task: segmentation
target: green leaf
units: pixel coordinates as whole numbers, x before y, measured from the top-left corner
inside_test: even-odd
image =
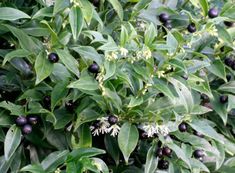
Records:
[[[42,43],[35,39],[31,39],[33,38],[29,36],[22,30],[9,25],[5,25],[7,24],[3,25],[8,28],[12,33],[19,41],[21,48],[22,48],[29,51],[30,52],[36,54],[40,52],[43,48],[43,47]]]
[[[92,137],[90,129],[88,125],[87,124],[83,124],[79,127],[78,131],[79,135],[79,147],[82,148],[87,148],[92,146]]]
[[[116,63],[115,63],[111,61],[105,61],[104,65],[105,71],[104,80],[103,78],[104,81],[108,79],[114,75],[116,71]]]
[[[63,151],[56,151],[48,155],[41,163],[43,169],[47,172],[55,171],[60,164],[64,163],[65,160],[67,155],[68,155],[69,151],[65,150]]]
[[[146,46],[151,47],[152,44],[157,35],[157,30],[152,22],[148,27],[146,31],[145,30],[144,42]]]
[[[34,19],[46,17],[52,17],[53,15],[53,8],[51,7],[46,7],[44,8],[43,8],[39,10],[33,15],[32,19]]]
[[[105,151],[97,148],[91,147],[89,148],[79,148],[72,151],[69,155],[66,161],[67,162],[77,161],[83,158],[87,158],[97,156],[95,155],[105,154]]]
[[[98,88],[98,82],[90,75],[85,71],[84,70],[81,74],[80,79],[76,81],[71,83],[72,84],[69,84],[68,88],[76,88],[82,90],[89,90],[87,91],[97,90]]]
[[[195,130],[217,141],[218,141],[218,142],[223,144],[224,142],[223,138],[204,120],[194,119],[188,124]]]
[[[229,95],[228,98],[228,105],[227,110],[229,111],[233,109],[235,109],[235,96],[233,95]]]
[[[118,143],[120,150],[121,150],[124,157],[126,163],[128,163],[128,158],[129,160],[130,155],[134,150],[137,144],[139,136],[138,131],[135,125],[130,124],[130,123],[127,122],[123,124],[118,135]]]
[[[153,86],[156,88],[160,91],[165,95],[171,99],[175,99],[175,97],[171,91],[166,81],[164,81],[160,79],[157,79],[157,77],[154,81],[155,85]]]
[[[170,54],[174,54],[176,51],[178,47],[178,42],[174,36],[173,36],[171,32],[168,32],[167,35],[167,40],[166,44],[169,48],[168,49],[168,53]]]
[[[134,6],[133,11],[134,13],[138,13],[138,12],[146,7],[152,0],[139,0],[137,4]]]
[[[128,32],[125,26],[123,25],[121,26],[120,41],[120,46],[123,47],[124,47],[127,42],[129,38]]]
[[[229,33],[228,32],[225,28],[219,25],[216,26],[216,27],[218,31],[218,35],[220,39],[221,39],[225,42],[229,44],[233,44],[233,40]]]
[[[184,161],[189,167],[190,169],[191,167],[190,160],[189,159],[186,155],[185,153],[180,147],[173,143],[168,143],[167,146],[173,150],[177,156],[178,157]]]
[[[212,66],[207,67],[208,70],[215,75],[221,78],[225,81],[227,81],[226,76],[225,68],[224,63],[222,63],[220,59],[218,59],[214,61],[211,65]]]
[[[23,12],[17,9],[8,7],[1,7],[0,10],[0,20],[16,20],[26,18],[31,18],[30,16]]]
[[[103,59],[101,56],[93,47],[89,46],[80,46],[78,47],[74,47],[73,50],[80,54],[84,59],[88,59],[94,61],[100,66],[102,65]]]
[[[101,171],[103,173],[109,173],[110,172],[108,167],[105,162],[101,159],[97,158],[92,158],[92,160],[94,163],[94,165],[100,165],[98,167],[99,171]]]
[[[36,85],[38,84],[46,78],[51,74],[53,69],[53,65],[47,58],[46,52],[42,51],[44,52],[40,52],[38,56],[37,55],[35,63],[36,79]]]
[[[69,7],[70,3],[70,1],[68,0],[55,0],[54,8],[53,11],[53,15],[55,15],[59,12],[63,10],[68,7]]]
[[[200,5],[203,11],[204,16],[207,16],[209,6],[207,0],[199,0]]]
[[[12,163],[13,158],[12,156],[9,160],[5,160],[5,157],[3,156],[1,157],[0,158],[0,172],[3,173],[7,173],[9,168],[10,168],[11,163]]]
[[[24,109],[22,106],[18,105],[15,104],[8,101],[9,102],[3,101],[1,102],[0,103],[0,107],[4,108],[10,111],[11,113],[11,115],[23,115],[25,114]]]
[[[59,102],[68,94],[68,90],[67,86],[68,84],[68,80],[63,80],[65,81],[61,81],[61,82],[56,84],[52,91],[51,96],[51,108],[53,111],[55,107],[58,103]]]
[[[122,19],[123,21],[123,17],[124,16],[123,12],[124,14],[122,6],[118,0],[108,0],[112,5],[114,9],[117,13],[121,21]]]
[[[14,58],[19,57],[17,58],[22,57],[26,57],[32,54],[32,53],[26,50],[22,49],[16,49],[18,50],[14,50],[10,52],[7,54],[6,55],[4,58],[4,60],[2,64],[4,66],[6,63],[7,62],[13,59]]]
[[[220,91],[222,91],[231,93],[235,94],[235,81],[231,81],[231,82],[226,83],[222,85],[217,89]]]
[[[156,155],[155,152],[156,148],[156,144],[154,143],[155,144],[151,146],[148,151],[146,161],[144,173],[155,173],[155,172],[157,168],[158,162],[158,158],[154,155]]]
[[[104,139],[105,147],[107,151],[111,156],[115,162],[117,166],[119,163],[120,153],[118,145],[117,139],[109,134],[106,134]]]
[[[80,71],[79,73],[78,67],[79,65],[77,60],[66,50],[56,49],[56,51],[60,59],[66,67],[67,69],[73,73],[78,77],[79,77]]]
[[[130,101],[128,105],[129,109],[130,108],[141,105],[143,102],[143,97],[137,97],[137,98],[132,96]]]
[[[5,138],[4,145],[4,155],[6,160],[9,160],[12,156],[16,150],[19,145],[21,141],[21,132],[20,128],[16,127],[16,125],[13,125],[8,131]]]
[[[71,9],[71,10],[69,14],[69,21],[73,36],[73,38],[76,42],[78,38],[82,29],[83,25],[83,14],[81,8],[77,6],[73,6]]]
[[[89,26],[91,21],[91,20],[93,16],[94,11],[95,11],[93,6],[89,1],[85,0],[79,0],[79,4],[81,8],[82,12],[84,15],[84,17],[85,19],[88,24]]]
[[[28,171],[26,172],[37,173],[46,173],[43,169],[41,165],[37,164],[38,165],[34,164],[36,165],[28,165],[24,167],[19,171],[21,172],[25,172]]]
[[[183,104],[187,112],[189,112],[193,109],[194,103],[194,101],[190,90],[181,82],[173,78],[169,78],[169,80],[174,86],[179,97],[179,102]]]

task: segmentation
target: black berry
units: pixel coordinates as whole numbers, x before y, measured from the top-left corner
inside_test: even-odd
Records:
[[[211,8],[208,13],[208,15],[210,18],[214,18],[218,16],[219,15],[219,11],[217,9],[213,8]]]
[[[169,20],[167,21],[163,24],[167,29],[171,30],[172,28],[171,20],[170,22]]]
[[[112,115],[111,114],[108,118],[108,122],[112,125],[117,123],[118,122],[118,118],[116,116]]]
[[[99,72],[99,68],[98,64],[94,63],[92,64],[88,67],[88,71],[92,73],[98,73]]]
[[[197,32],[196,31],[196,27],[194,23],[192,23],[188,25],[187,30],[191,33]]]
[[[159,16],[159,20],[163,23],[167,22],[169,19],[169,15],[165,13],[161,13]]]
[[[47,97],[46,95],[43,99],[43,102],[44,108],[49,109],[50,109],[51,103],[51,97],[47,95]]]
[[[226,78],[229,82],[230,81],[232,77],[229,73],[228,75],[227,73]]]
[[[48,56],[49,61],[53,63],[55,63],[59,61],[59,56],[55,53],[50,53]]]
[[[156,151],[156,156],[160,158],[164,157],[163,156],[163,149],[162,148],[158,148]]]
[[[93,122],[92,125],[95,129],[98,129],[99,128],[101,124],[99,120],[97,120]]]
[[[73,111],[75,107],[75,103],[71,100],[69,100],[69,101],[65,103],[65,107],[67,111],[72,112],[73,112]]]
[[[172,150],[168,147],[164,147],[162,153],[163,151],[163,155],[168,156],[168,157],[171,156]]]
[[[201,99],[205,102],[206,102],[210,101],[209,97],[205,94],[203,92],[201,95]]]
[[[193,156],[196,158],[200,158],[204,156],[204,151],[199,149],[197,151],[196,149],[193,153]]]
[[[228,96],[224,95],[220,96],[220,102],[223,104],[227,102],[228,100]]]
[[[228,27],[232,27],[234,23],[229,21],[224,21],[224,24]]]
[[[185,123],[181,123],[178,127],[179,131],[182,132],[186,132],[187,130],[187,124]]]
[[[233,59],[234,58],[229,57],[225,58],[224,62],[227,66],[231,67],[233,64]]]
[[[30,134],[32,131],[32,126],[28,124],[27,124],[23,126],[22,131],[24,134]]]
[[[21,126],[25,126],[23,125],[27,124],[27,118],[24,116],[21,116],[17,117],[16,121],[15,119],[16,125]]]
[[[166,160],[161,159],[160,161],[159,159],[158,165],[158,169],[163,170],[169,169],[168,168],[169,166],[169,162]]]
[[[235,70],[235,60],[233,60],[233,64],[231,66],[232,69]]]
[[[36,116],[31,116],[27,117],[28,121],[31,125],[34,125],[38,123],[38,117]]]

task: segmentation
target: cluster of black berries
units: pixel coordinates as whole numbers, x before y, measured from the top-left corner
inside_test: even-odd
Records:
[[[36,116],[21,116],[17,117],[15,121],[16,125],[21,127],[22,129],[23,134],[27,134],[26,135],[31,133],[32,131],[32,125],[36,125],[38,122],[38,117]]]
[[[169,161],[165,160],[164,157],[164,156],[169,157],[171,157],[172,151],[169,147],[165,146],[165,147],[160,148],[162,147],[157,148],[156,152],[156,156],[160,158],[159,162],[158,163],[158,169],[163,170],[164,170],[168,169],[169,165]]]
[[[163,23],[163,27],[164,25],[167,29],[171,30],[169,29],[172,29],[172,26],[170,18],[168,14],[166,13],[161,13],[159,16],[159,20]]]
[[[235,60],[231,57],[227,57],[226,59],[225,57],[224,63],[228,66],[232,68],[234,71],[235,69]]]

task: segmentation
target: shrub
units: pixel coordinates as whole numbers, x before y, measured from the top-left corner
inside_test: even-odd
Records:
[[[234,47],[235,29],[232,24],[235,19],[235,4],[229,1],[205,0],[196,1],[180,0],[171,1],[161,0],[54,0],[1,0],[0,5],[0,54],[2,65],[0,71],[0,91],[1,95],[0,110],[0,146],[1,150],[0,165],[0,173],[12,172],[53,173],[66,172],[71,173],[96,172],[133,173],[176,172],[188,173],[211,172],[224,173],[235,172],[234,164],[235,144],[234,132],[235,89],[234,72],[235,68]]]

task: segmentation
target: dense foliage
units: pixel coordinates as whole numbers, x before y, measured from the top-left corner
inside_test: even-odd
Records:
[[[191,173],[209,172],[218,173],[235,173],[235,89],[235,28],[232,23],[235,19],[235,3],[231,0],[75,0],[1,0],[0,5],[0,55],[1,59],[0,78],[0,173],[12,172],[53,173],[111,172],[116,173]]]

